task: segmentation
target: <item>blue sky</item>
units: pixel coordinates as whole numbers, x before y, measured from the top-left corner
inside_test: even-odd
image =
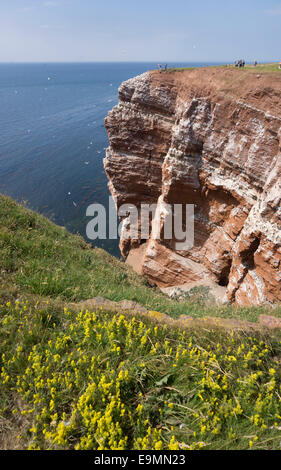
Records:
[[[223,61],[231,62],[239,57],[249,61],[281,61],[281,0],[0,0],[0,62],[22,61],[35,62],[60,61],[178,61],[182,62],[197,61]]]

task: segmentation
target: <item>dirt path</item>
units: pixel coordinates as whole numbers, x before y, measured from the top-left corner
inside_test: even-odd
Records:
[[[163,313],[154,311],[150,311],[135,302],[126,300],[119,302],[110,301],[100,297],[98,297],[76,304],[69,304],[69,308],[75,311],[86,310],[94,311],[98,310],[111,311],[114,313],[121,313],[133,316],[145,317],[156,322],[178,328],[185,328],[183,329],[196,328],[213,329],[215,328],[224,329],[230,332],[234,331],[253,332],[265,332],[271,330],[281,330],[281,318],[265,315],[260,315],[258,323],[254,323],[243,320],[213,317],[195,318],[183,315],[179,318],[175,319]]]

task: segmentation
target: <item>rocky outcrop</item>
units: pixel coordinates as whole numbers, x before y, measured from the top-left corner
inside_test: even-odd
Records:
[[[278,75],[259,75],[224,69],[199,69],[184,72],[150,72],[123,83],[119,91],[119,103],[108,115],[105,121],[110,143],[104,162],[105,170],[109,179],[109,187],[118,208],[123,204],[133,204],[139,207],[141,203],[157,204],[157,217],[151,222],[151,235],[148,241],[142,240],[140,232],[133,240],[127,240],[123,233],[120,243],[121,254],[127,257],[131,250],[142,250],[138,260],[138,268],[152,283],[165,287],[207,282],[212,282],[225,287],[228,300],[243,305],[281,302],[281,163],[280,148],[281,126],[281,83]],[[195,208],[195,242],[191,249],[184,251],[177,250],[176,239],[168,240],[164,237],[163,228],[169,204],[193,204]],[[160,231],[160,240],[154,237],[155,224]]]

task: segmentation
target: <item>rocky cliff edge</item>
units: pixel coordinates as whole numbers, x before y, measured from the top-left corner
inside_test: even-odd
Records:
[[[110,143],[103,163],[109,180],[109,187],[118,208],[123,204],[157,203],[160,217],[155,223],[164,224],[167,204],[195,204],[195,242],[192,250],[177,252],[175,240],[153,239],[153,233],[148,241],[142,240],[140,234],[133,240],[127,240],[123,233],[120,243],[121,252],[125,257],[134,255],[139,272],[145,275],[151,282],[163,288],[174,286],[213,283],[225,288],[227,298],[230,302],[242,305],[256,305],[281,301],[281,161],[280,148],[281,126],[281,75],[240,72],[232,69],[205,68],[178,72],[149,72],[123,83],[119,90],[119,103],[108,115],[105,121]]]

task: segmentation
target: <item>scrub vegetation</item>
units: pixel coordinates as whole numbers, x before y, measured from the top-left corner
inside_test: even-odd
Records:
[[[279,332],[231,332],[216,328],[180,328],[129,312],[125,314],[98,308],[92,310],[74,309],[73,304],[99,295],[112,300],[131,299],[152,310],[161,311],[177,318],[181,313],[196,316],[212,315],[256,319],[258,314],[266,312],[266,308],[239,309],[230,306],[212,307],[199,300],[195,302],[171,300],[156,289],[148,286],[146,282],[123,263],[100,249],[94,249],[77,236],[73,236],[41,216],[1,196],[0,203],[0,449],[190,449],[279,449],[281,422],[281,336]]]

